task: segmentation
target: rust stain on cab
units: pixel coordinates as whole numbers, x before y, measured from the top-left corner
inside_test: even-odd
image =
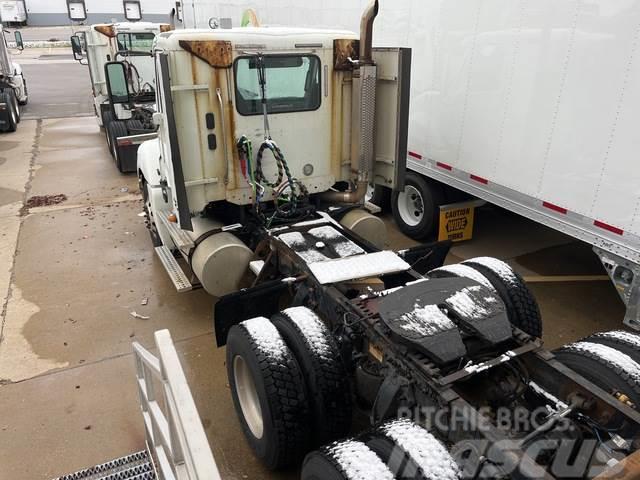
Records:
[[[349,59],[356,60],[359,58],[359,40],[353,39],[334,39],[334,70],[340,71],[345,70],[352,70],[353,67]]]
[[[209,40],[202,41],[190,40],[179,40],[179,46],[193,55],[208,63],[211,67],[218,68],[228,68],[232,66],[232,47],[231,42],[227,41]]]
[[[100,33],[101,33],[106,36],[112,38],[116,36],[115,29],[113,24],[100,24],[94,26],[94,29]]]

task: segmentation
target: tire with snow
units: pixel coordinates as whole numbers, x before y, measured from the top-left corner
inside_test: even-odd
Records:
[[[346,370],[343,364],[338,346],[324,322],[311,310],[305,307],[293,307],[273,316],[272,321],[293,353],[303,374],[312,417],[313,427],[312,435],[314,447],[342,438],[349,432],[352,418],[352,400],[349,381]]]
[[[609,332],[603,332],[594,334],[586,338],[584,341],[606,345],[615,349],[627,355],[640,364],[640,335],[625,331],[611,331]]]
[[[395,477],[381,459],[375,453],[363,443],[355,440],[347,440],[342,442],[338,442],[311,453],[304,459],[300,480],[393,480]]]
[[[520,275],[504,262],[494,258],[486,257],[478,257],[463,262],[463,264],[476,270],[484,276],[492,285],[504,302],[511,323],[526,333],[534,337],[541,337],[543,330],[542,320],[539,307],[535,298]]]
[[[310,419],[302,374],[294,357],[275,327],[267,318],[259,317],[241,323],[232,327],[228,335],[226,356],[228,377],[234,405],[248,442],[258,458],[270,469],[284,468],[298,462],[307,451],[309,443],[308,423]]]
[[[495,292],[495,289],[489,280],[477,270],[469,266],[461,264],[451,264],[453,265],[448,265],[437,268],[428,272],[427,276],[430,278],[466,278],[477,282]]]
[[[438,226],[439,207],[444,201],[444,193],[441,185],[414,172],[406,173],[405,190],[401,192],[393,191],[391,203],[393,216],[396,224],[402,232],[413,239],[420,240],[430,236]]]
[[[375,431],[362,436],[361,440],[381,458],[398,480],[455,480],[459,478],[459,468],[443,444],[432,435],[428,431],[407,419],[390,421],[378,427]]]
[[[612,395],[635,409],[640,411],[640,365],[627,355],[609,346],[597,343],[581,341],[563,347],[555,352],[556,359],[582,376]],[[622,419],[613,417],[607,426],[609,428],[620,428]]]

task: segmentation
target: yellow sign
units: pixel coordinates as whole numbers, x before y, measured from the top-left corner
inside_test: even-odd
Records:
[[[449,240],[456,242],[472,239],[473,231],[474,218],[476,202],[460,203],[440,206],[439,232],[438,241]]]

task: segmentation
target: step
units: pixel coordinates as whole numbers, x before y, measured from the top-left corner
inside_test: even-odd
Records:
[[[194,288],[170,250],[165,246],[159,246],[155,248],[156,253],[161,261],[174,285],[176,289],[179,293],[189,291]]]
[[[177,248],[186,252],[187,252],[194,247],[194,242],[190,235],[179,227],[177,223],[169,221],[170,212],[164,211],[158,211],[158,217],[162,224],[168,231]]]
[[[147,450],[122,457],[70,474],[59,477],[54,480],[156,480],[156,476],[152,461]]]

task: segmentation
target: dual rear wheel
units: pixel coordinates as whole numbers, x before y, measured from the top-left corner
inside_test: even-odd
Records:
[[[336,344],[324,323],[310,310],[304,307],[294,307],[275,315],[272,320],[261,317],[243,322],[231,328],[227,342],[227,367],[234,405],[246,437],[255,454],[271,469],[283,468],[300,461],[307,451],[346,435],[351,426],[351,395],[347,374]]]

